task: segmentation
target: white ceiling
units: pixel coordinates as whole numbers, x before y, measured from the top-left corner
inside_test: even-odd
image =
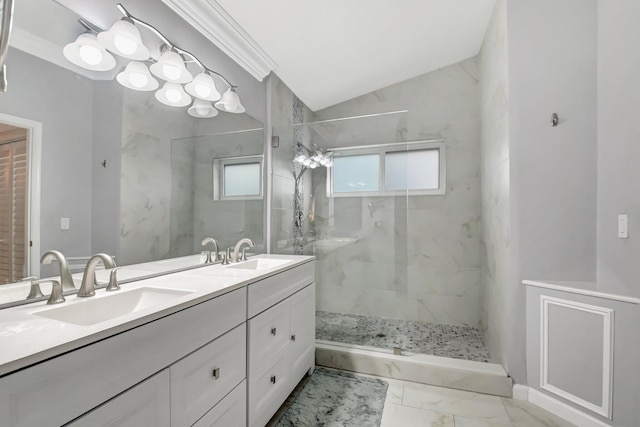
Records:
[[[215,0],[277,64],[274,71],[309,108],[316,111],[469,58],[478,55],[496,0],[325,0],[317,2],[307,2],[299,0]]]

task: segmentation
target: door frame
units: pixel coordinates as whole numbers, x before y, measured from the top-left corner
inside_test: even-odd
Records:
[[[27,255],[27,276],[35,276],[39,277],[40,271],[40,228],[41,206],[41,165],[42,143],[42,123],[35,121],[7,114],[0,113],[0,122],[14,126],[27,129],[28,169],[27,210],[28,222],[27,239],[32,243],[28,246]]]

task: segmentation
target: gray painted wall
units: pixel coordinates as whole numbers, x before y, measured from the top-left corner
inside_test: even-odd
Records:
[[[41,215],[41,250],[59,249],[68,256],[84,256],[91,253],[92,167],[93,82],[69,71],[17,50],[10,49],[7,60],[9,88],[7,92],[0,95],[0,110],[4,113],[36,121],[42,123]],[[60,217],[70,217],[70,230],[60,230]],[[41,269],[42,276],[52,275],[58,269],[45,266]]]
[[[118,233],[120,222],[120,192],[122,120],[123,116],[123,96],[125,89],[115,81],[94,81],[93,86],[94,94],[93,113],[92,157],[90,166],[92,173],[92,201],[91,212],[92,216],[91,253],[106,253],[115,256],[119,251],[119,244]],[[102,166],[102,161],[106,161],[106,166]]]
[[[640,176],[637,160],[640,156],[638,141],[640,133],[640,122],[637,116],[640,109],[640,83],[637,78],[640,51],[637,47],[637,42],[640,38],[640,26],[637,21],[640,14],[640,2],[633,0],[619,0],[614,2],[598,1],[598,184],[598,285],[605,291],[617,292],[625,295],[640,296],[640,261],[640,197],[638,191]],[[617,238],[617,215],[623,213],[629,214],[630,239],[623,240]]]
[[[508,132],[509,128],[508,68],[507,45],[507,0],[498,0],[481,49],[479,59],[481,128],[481,180],[483,237],[482,246],[482,286],[480,314],[482,329],[486,344],[494,360],[507,366],[508,359],[506,343],[507,311],[507,300],[511,259],[510,248],[510,168]]]
[[[508,286],[508,332],[509,372],[518,383],[526,382],[524,341],[525,331],[523,279],[531,278],[563,280],[594,280],[596,273],[596,131],[596,0],[538,1],[514,0],[508,2],[509,134],[511,189],[511,250],[513,265]],[[553,128],[549,123],[553,111],[560,115],[560,126]]]

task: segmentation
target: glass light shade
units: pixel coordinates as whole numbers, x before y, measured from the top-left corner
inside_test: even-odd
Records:
[[[113,69],[116,64],[114,57],[101,46],[97,39],[95,34],[85,33],[79,36],[75,42],[67,44],[63,50],[64,56],[71,62],[83,68],[96,71],[107,71]]]
[[[203,72],[197,75],[196,75],[193,81],[185,85],[185,90],[193,96],[206,101],[216,101],[220,99],[221,95],[217,90],[213,79],[208,73]]]
[[[233,87],[230,87],[222,96],[220,100],[216,102],[215,107],[223,111],[231,113],[244,113],[245,109],[242,105],[238,96]]]
[[[158,81],[150,74],[148,69],[144,63],[135,61],[131,61],[127,66],[124,71],[120,73],[116,76],[116,80],[122,85],[128,88],[141,91],[151,91],[157,89],[159,85]]]
[[[176,83],[170,82],[166,82],[161,89],[156,92],[155,95],[156,99],[162,103],[169,106],[180,107],[188,106],[191,102],[191,97],[186,93],[181,85]]]
[[[168,50],[163,53],[158,61],[150,66],[150,69],[153,74],[158,77],[169,82],[178,83],[186,83],[191,82],[193,78],[186,68],[183,59],[178,53]]]
[[[196,98],[193,103],[193,104],[188,110],[188,114],[194,117],[199,118],[209,118],[214,117],[218,114],[218,110],[215,109],[211,103],[211,102]]]
[[[148,49],[143,43],[139,31],[133,23],[125,19],[114,22],[109,30],[99,33],[97,37],[99,42],[108,50],[122,57],[134,60],[145,60],[149,58],[150,54]]]

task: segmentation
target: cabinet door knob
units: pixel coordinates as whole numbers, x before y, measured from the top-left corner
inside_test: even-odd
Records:
[[[275,336],[277,331],[278,330],[274,327],[272,328],[271,329],[271,334]]]
[[[296,341],[296,336],[294,333],[292,336],[291,334],[291,339],[292,341]]]
[[[276,382],[276,377],[277,376],[273,375],[270,380],[271,380],[271,383],[275,384]]]
[[[219,379],[220,375],[220,368],[215,368],[212,373],[214,378],[217,379]]]

